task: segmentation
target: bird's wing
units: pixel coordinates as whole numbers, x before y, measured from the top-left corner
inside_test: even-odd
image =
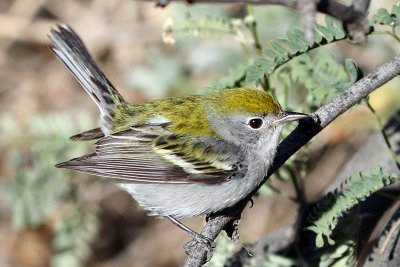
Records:
[[[218,183],[229,179],[240,167],[240,156],[239,149],[221,140],[205,137],[193,137],[177,136],[168,131],[165,123],[156,125],[142,125],[132,127],[128,130],[102,138],[96,144],[96,152],[57,165],[57,167],[71,169],[95,175],[134,182],[157,183]]]
[[[104,137],[104,134],[100,128],[95,128],[75,135],[70,137],[71,140],[76,141],[85,141],[98,139]]]

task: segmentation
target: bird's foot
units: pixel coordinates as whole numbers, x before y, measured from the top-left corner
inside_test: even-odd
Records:
[[[196,234],[192,236],[193,239],[184,245],[184,249],[188,256],[192,248],[198,244],[199,244],[205,248],[207,252],[206,262],[207,262],[211,259],[213,250],[216,246],[215,242],[211,239],[204,236],[200,234],[196,233]]]
[[[207,251],[206,262],[210,260],[212,256],[212,252],[213,250],[216,246],[213,240],[202,235],[192,230],[171,216],[164,216],[167,218],[173,223],[187,233],[192,239],[191,241],[184,245],[184,249],[188,256],[193,247],[197,245],[198,244],[204,247]]]

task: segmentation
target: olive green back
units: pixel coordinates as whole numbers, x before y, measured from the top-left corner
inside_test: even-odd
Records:
[[[149,123],[150,119],[160,118],[164,118],[171,122],[169,128],[174,134],[180,135],[205,136],[218,138],[208,121],[207,114],[216,113],[227,116],[237,113],[256,115],[262,115],[270,113],[276,114],[280,112],[280,105],[274,98],[264,91],[238,88],[222,90],[212,94],[169,98],[153,101],[140,105],[122,104],[114,112],[114,119],[111,128],[111,132],[117,132],[129,129],[129,126]]]

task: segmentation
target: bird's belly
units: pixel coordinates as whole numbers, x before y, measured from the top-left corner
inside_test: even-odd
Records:
[[[189,184],[152,184],[138,183],[120,184],[120,187],[126,191],[144,208],[150,211],[150,215],[161,216],[171,216],[175,218],[188,218],[199,215],[212,213],[223,209],[233,205],[243,198],[258,185],[245,177],[241,179],[234,179],[224,182],[210,185],[193,183]]]

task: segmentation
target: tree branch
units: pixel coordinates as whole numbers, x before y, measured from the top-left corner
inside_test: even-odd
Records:
[[[300,10],[303,4],[303,0],[142,0],[140,1],[154,2],[160,6],[165,6],[172,2],[186,2],[191,4],[200,3],[239,3],[259,5],[279,5],[284,6],[298,10]],[[315,0],[316,7],[318,12],[324,13],[332,16],[340,20],[345,21],[350,21],[354,19],[354,17],[359,15],[358,13],[362,7],[358,3],[357,5],[358,9],[356,10],[351,6],[347,6],[341,3],[334,0]],[[369,0],[359,0],[362,2],[369,2]],[[356,2],[360,1],[354,0]]]
[[[351,87],[340,94],[327,104],[321,107],[311,115],[312,119],[299,124],[297,128],[279,145],[275,159],[264,180],[264,183],[269,177],[275,171],[290,157],[336,118],[343,113],[359,102],[373,91],[400,74],[400,56],[397,56],[360,80]],[[239,218],[248,201],[259,188],[257,188],[248,196],[234,206],[221,212],[211,215],[208,220],[201,233],[208,238],[215,239],[217,235],[234,221]],[[192,267],[201,266],[204,262],[207,251],[200,245],[196,245],[192,250],[186,262],[185,266]]]
[[[279,5],[284,6],[298,10],[304,14],[310,14],[307,16],[303,16],[304,24],[308,27],[311,25],[314,18],[310,17],[313,12],[310,4],[315,5],[315,10],[322,13],[329,15],[343,22],[346,30],[350,37],[357,42],[365,42],[366,38],[366,34],[368,30],[366,20],[367,12],[369,8],[370,0],[354,0],[350,6],[347,6],[335,0],[256,0],[138,0],[141,1],[155,2],[157,6],[165,7],[171,2],[186,2],[191,4],[200,3],[239,3],[259,5]],[[307,27],[304,31],[307,32]]]

